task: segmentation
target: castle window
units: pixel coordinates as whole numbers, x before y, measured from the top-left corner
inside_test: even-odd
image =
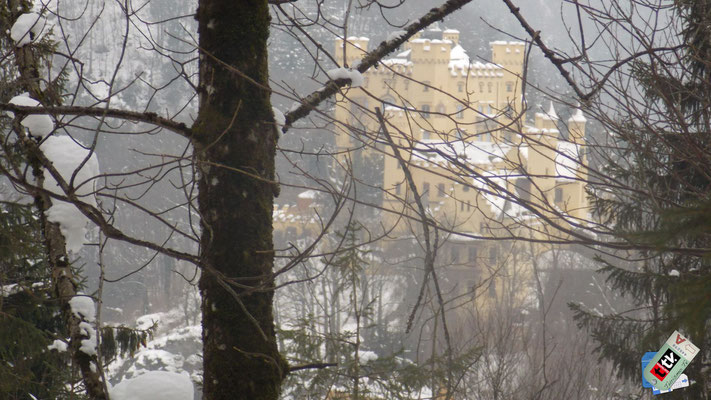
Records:
[[[477,259],[477,248],[472,246],[473,247],[469,247],[468,252],[468,262],[471,263],[475,263]]]
[[[489,250],[489,262],[491,265],[495,265],[497,261],[498,256],[498,252],[496,247],[491,247]]]
[[[423,188],[421,196],[421,200],[423,204],[423,206],[428,207],[429,205],[429,191],[430,187],[429,183],[425,182],[424,184],[423,182]]]
[[[401,193],[401,184],[399,183],[395,185],[395,193],[396,195],[400,195]]]
[[[451,254],[452,264],[457,264],[459,261],[459,249],[455,247],[452,247],[451,250]]]
[[[462,119],[463,117],[463,113],[464,107],[460,104],[458,104],[457,107],[457,111],[456,118],[458,119]]]
[[[467,192],[471,189],[470,188],[469,186],[465,184],[465,185],[462,186],[462,190],[465,192]]]
[[[424,105],[422,105],[421,108],[423,118],[429,118],[430,116],[430,106],[426,104]]]
[[[458,82],[457,85],[457,89],[460,93],[464,92],[464,82]]]
[[[429,87],[430,83],[429,81],[423,81],[423,92],[425,92],[429,91]]]
[[[493,84],[492,82],[489,82],[487,86],[489,94],[490,93],[492,92]]]
[[[511,82],[506,82],[506,91],[508,92],[512,92],[513,90],[513,83]]]
[[[485,86],[484,82],[480,82],[479,85],[480,92],[482,93],[484,92],[484,88]]]
[[[423,130],[422,133],[422,139],[425,140],[430,140],[431,138],[431,133],[429,131],[425,130]]]
[[[491,278],[489,283],[488,290],[488,294],[490,298],[495,298],[496,296],[496,289],[495,282],[493,278]]]
[[[440,103],[440,104],[437,105],[437,113],[444,114],[446,110],[444,105]]]
[[[438,193],[438,197],[444,197],[445,195],[445,187],[444,183],[440,183],[437,185]]]
[[[556,188],[555,191],[554,201],[557,203],[559,203],[563,201],[563,192],[562,188]]]

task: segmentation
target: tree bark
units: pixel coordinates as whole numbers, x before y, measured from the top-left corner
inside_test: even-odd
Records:
[[[202,231],[200,257],[204,268],[199,284],[202,296],[204,366],[203,395],[206,400],[230,399],[277,400],[288,366],[278,353],[273,318],[272,301],[273,295],[272,212],[274,193],[273,181],[276,134],[269,96],[268,87],[267,42],[269,31],[269,11],[267,1],[201,0],[197,14],[199,28],[200,62],[200,101],[198,117],[193,127],[192,141],[199,172],[199,192],[198,201]]]

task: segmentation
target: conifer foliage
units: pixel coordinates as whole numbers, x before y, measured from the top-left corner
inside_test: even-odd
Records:
[[[672,392],[671,398],[708,399],[711,380],[704,364],[711,354],[708,331],[711,312],[711,301],[708,295],[711,284],[711,271],[706,254],[711,243],[708,236],[711,194],[711,143],[709,95],[711,91],[711,47],[710,2],[706,0],[676,0],[673,7],[669,39],[672,43],[664,49],[650,49],[650,57],[636,60],[629,69],[628,82],[639,88],[640,100],[635,103],[630,97],[617,101],[623,111],[604,123],[614,141],[615,153],[606,160],[605,179],[590,192],[596,213],[613,226],[613,235],[641,251],[631,254],[637,261],[623,262],[611,257],[600,257],[608,284],[630,300],[630,306],[614,315],[603,316],[572,303],[579,325],[588,329],[599,344],[600,355],[613,361],[619,374],[634,382],[640,381],[640,357],[644,352],[657,350],[675,329],[686,334],[702,350],[686,372],[693,383],[688,390]],[[651,9],[660,15],[668,11]]]

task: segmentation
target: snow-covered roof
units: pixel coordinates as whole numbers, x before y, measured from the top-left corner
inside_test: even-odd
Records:
[[[493,41],[489,43],[491,44],[489,45],[501,45],[520,46],[524,46],[525,44],[524,42],[516,41]]]
[[[276,222],[299,222],[308,224],[317,222],[312,212],[305,213],[296,206],[294,205],[286,205],[280,206],[275,204],[273,210],[273,214],[272,219]]]
[[[412,162],[424,167],[448,167],[451,162],[455,159],[467,164],[472,165],[488,166],[496,162],[504,160],[511,147],[510,145],[492,142],[470,142],[460,141],[452,142],[435,139],[436,140],[422,140],[416,146],[414,154],[417,156]]]
[[[574,179],[578,178],[577,172],[580,165],[580,157],[579,146],[574,143],[564,141],[560,141],[557,146],[556,156],[555,158],[556,174],[563,178]]]
[[[465,61],[469,64],[469,57],[463,47],[458,44],[454,46],[450,52],[450,61]]]
[[[577,108],[575,113],[569,118],[569,121],[574,122],[585,123],[588,121],[587,120],[584,116],[582,110],[579,108]]]
[[[450,40],[433,39],[423,38],[419,38],[411,40],[411,43],[421,43],[440,44],[449,44],[454,43]]]
[[[402,52],[396,55],[395,58],[408,59],[410,59],[409,58],[411,54],[411,49],[409,49],[407,50]]]
[[[442,32],[446,34],[449,33],[455,33],[457,34],[461,32],[455,29],[446,29]]]
[[[297,197],[301,199],[314,199],[316,196],[316,191],[312,190],[307,190],[300,193],[299,193]]]
[[[537,113],[535,114],[536,118],[540,118],[544,120],[558,120],[559,118],[556,112],[552,100],[548,111],[544,113]]]

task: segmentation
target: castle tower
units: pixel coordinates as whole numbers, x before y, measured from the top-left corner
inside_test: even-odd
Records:
[[[522,109],[521,100],[522,89],[521,87],[525,50],[525,43],[518,42],[495,41],[490,43],[492,51],[492,62],[502,67],[503,71],[503,84],[499,87],[497,104],[499,109],[505,109],[509,104],[517,114]]]
[[[459,37],[460,33],[458,30],[454,29],[447,29],[443,31],[443,40],[448,40],[452,42],[454,46],[455,45],[459,44]]]
[[[568,119],[568,125],[569,135],[568,140],[574,143],[581,144],[585,144],[585,129],[587,120],[584,116],[581,109],[577,108],[575,113]]]
[[[344,49],[344,42],[341,38],[336,39],[335,48],[335,57],[341,67],[345,64],[349,67],[362,58],[368,50],[369,38],[365,37],[359,37],[351,36],[346,39],[345,44],[346,63],[343,63]]]

